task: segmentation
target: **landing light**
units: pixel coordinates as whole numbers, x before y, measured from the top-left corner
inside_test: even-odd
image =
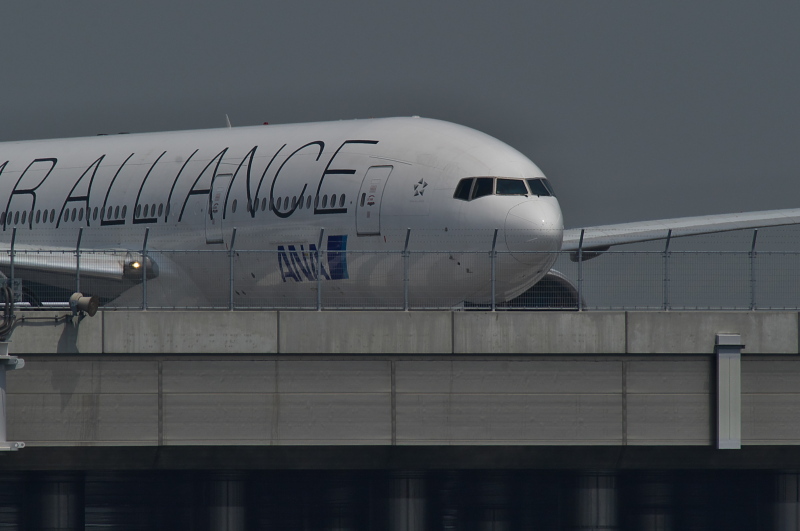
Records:
[[[157,264],[149,257],[142,259],[131,256],[134,253],[129,253],[123,263],[123,278],[138,281],[142,279],[145,270],[147,279],[157,278],[159,271]]]

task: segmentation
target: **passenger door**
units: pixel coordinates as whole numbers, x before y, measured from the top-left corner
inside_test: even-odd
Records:
[[[358,235],[380,235],[380,213],[383,194],[390,175],[394,166],[373,166],[368,169],[363,179],[357,199],[356,210],[356,226]]]

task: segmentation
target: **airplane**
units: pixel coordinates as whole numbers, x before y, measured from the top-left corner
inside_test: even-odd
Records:
[[[590,260],[615,245],[696,234],[800,223],[800,209],[683,218],[566,230],[556,193],[542,171],[523,154],[491,136],[457,124],[417,116],[363,120],[240,127],[178,132],[104,135],[93,137],[0,143],[0,270],[6,277],[22,280],[22,297],[35,305],[50,298],[85,292],[106,308],[214,308],[232,306],[254,308],[314,308],[324,295],[326,307],[381,307],[403,305],[437,308],[471,304],[503,303],[536,289],[556,289],[575,297],[573,282],[552,268],[560,252],[569,251],[575,260]]]

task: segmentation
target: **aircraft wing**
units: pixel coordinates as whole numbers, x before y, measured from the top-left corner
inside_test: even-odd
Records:
[[[737,230],[786,225],[800,224],[800,209],[777,210],[678,218],[570,229],[564,231],[562,250],[573,252],[573,260],[577,262],[577,252],[580,246],[581,231],[583,231],[582,251],[584,260],[595,257],[615,245],[666,239],[671,229],[671,238]]]
[[[90,278],[120,281],[124,279],[135,280],[141,279],[141,253],[124,250],[82,251],[79,256],[74,248],[70,249],[52,246],[45,247],[37,246],[16,246],[13,255],[14,275],[23,278],[42,275],[68,275],[74,277],[79,269],[82,278]],[[9,276],[12,263],[12,254],[9,248],[0,252],[0,271]],[[149,279],[157,275],[149,257],[147,261]]]

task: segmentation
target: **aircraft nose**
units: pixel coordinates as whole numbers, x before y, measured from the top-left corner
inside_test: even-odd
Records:
[[[505,224],[505,233],[506,245],[516,260],[524,263],[535,264],[541,261],[542,255],[536,253],[554,253],[560,251],[563,235],[563,219],[559,204],[555,198],[550,197],[530,200],[513,207],[508,211]]]

